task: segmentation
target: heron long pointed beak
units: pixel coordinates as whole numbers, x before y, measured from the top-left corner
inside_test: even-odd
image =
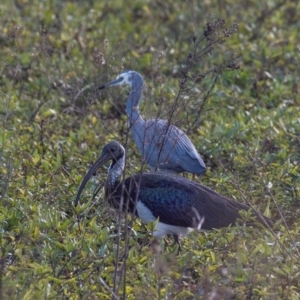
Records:
[[[124,79],[121,77],[117,79],[116,79],[109,83],[105,85],[98,87],[98,90],[105,89],[107,87],[117,85]]]
[[[80,196],[85,186],[89,180],[98,169],[104,164],[108,161],[112,159],[112,157],[109,152],[104,154],[102,153],[100,157],[97,160],[92,166],[82,181],[77,193],[76,199],[74,201],[74,206],[76,207],[79,201]]]

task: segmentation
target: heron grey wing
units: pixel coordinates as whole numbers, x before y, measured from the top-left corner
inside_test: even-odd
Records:
[[[191,158],[193,161],[194,159],[196,164],[200,163],[200,165],[205,169],[205,165],[200,155],[196,149],[194,145],[188,137],[183,131],[178,128],[172,125],[169,129],[170,135],[169,133],[170,138],[166,140],[165,147],[171,153],[169,154],[181,159],[180,160],[182,167],[186,164],[191,165]]]
[[[176,145],[176,149],[179,149],[176,151],[180,151],[180,153],[187,155],[195,159],[198,159],[199,155],[194,145],[185,133],[180,129],[174,126],[172,126],[169,130],[171,131],[171,135],[173,138],[173,135],[175,140],[177,136]]]
[[[151,119],[147,121],[147,135],[153,141],[155,141],[157,147],[164,146],[164,152],[169,154],[177,150],[177,155],[187,154],[194,159],[198,159],[198,154],[193,144],[184,132],[177,127],[164,120],[158,119]]]
[[[164,120],[156,119],[147,120],[147,136],[150,143],[146,143],[148,148],[147,150],[148,164],[154,166],[159,166],[159,168],[179,172],[186,171],[201,175],[205,170],[205,165],[202,159],[192,143],[186,135],[180,129]]]
[[[145,153],[145,158],[147,162],[150,166],[155,167],[159,165],[164,165],[167,160],[170,153],[171,148],[165,146],[167,140],[169,139],[168,134],[168,124],[165,120],[157,119],[150,119],[145,121],[145,126],[143,130],[145,130],[143,146],[143,153]]]

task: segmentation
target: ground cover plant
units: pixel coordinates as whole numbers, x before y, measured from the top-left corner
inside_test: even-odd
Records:
[[[299,299],[300,290],[299,243],[300,228],[299,219],[300,146],[299,53],[300,41],[298,12],[300,7],[297,1],[157,1],[53,1],[4,0],[0,5],[0,73],[0,133],[0,299],[261,299]],[[150,246],[152,225],[147,226],[129,217],[122,217],[105,205],[101,188],[94,198],[95,190],[105,182],[107,170],[99,170],[97,178],[88,185],[77,208],[72,203],[80,183],[88,168],[98,157],[104,144],[114,139],[126,146],[127,154],[126,175],[133,174],[146,168],[131,137],[124,108],[128,89],[110,89],[100,93],[97,87],[111,80],[123,69],[133,69],[141,73],[146,81],[141,108],[142,116],[168,119],[187,133],[203,157],[207,167],[206,175],[196,180],[226,196],[251,205],[274,220],[274,231],[258,227],[248,228],[242,225],[204,233],[194,233],[182,241],[183,252],[177,256],[177,248],[167,239],[168,246],[161,252],[164,242]]]

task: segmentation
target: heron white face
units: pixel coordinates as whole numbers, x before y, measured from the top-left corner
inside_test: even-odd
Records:
[[[109,84],[109,86],[126,85],[132,85],[132,72],[128,71],[130,72],[124,72],[118,75],[114,81]]]

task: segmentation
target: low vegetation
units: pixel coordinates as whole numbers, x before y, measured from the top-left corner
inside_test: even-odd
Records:
[[[300,45],[299,16],[300,4],[296,1],[164,1],[70,1],[4,0],[0,5],[1,102],[0,109],[0,299],[300,299],[299,213],[300,149],[299,49]],[[146,226],[130,216],[121,218],[104,203],[102,188],[93,199],[94,191],[105,182],[107,170],[102,169],[95,180],[88,185],[77,208],[72,203],[82,178],[105,144],[114,139],[126,146],[128,155],[126,172],[133,175],[142,168],[141,158],[129,132],[124,108],[128,90],[116,88],[99,92],[96,87],[111,80],[123,69],[132,69],[142,73],[146,83],[141,110],[144,116],[168,119],[187,133],[203,157],[208,168],[204,177],[195,179],[226,196],[251,205],[274,220],[274,231],[241,225],[209,232],[193,233],[182,241],[183,252],[179,255],[171,240],[151,244],[153,224]]]

